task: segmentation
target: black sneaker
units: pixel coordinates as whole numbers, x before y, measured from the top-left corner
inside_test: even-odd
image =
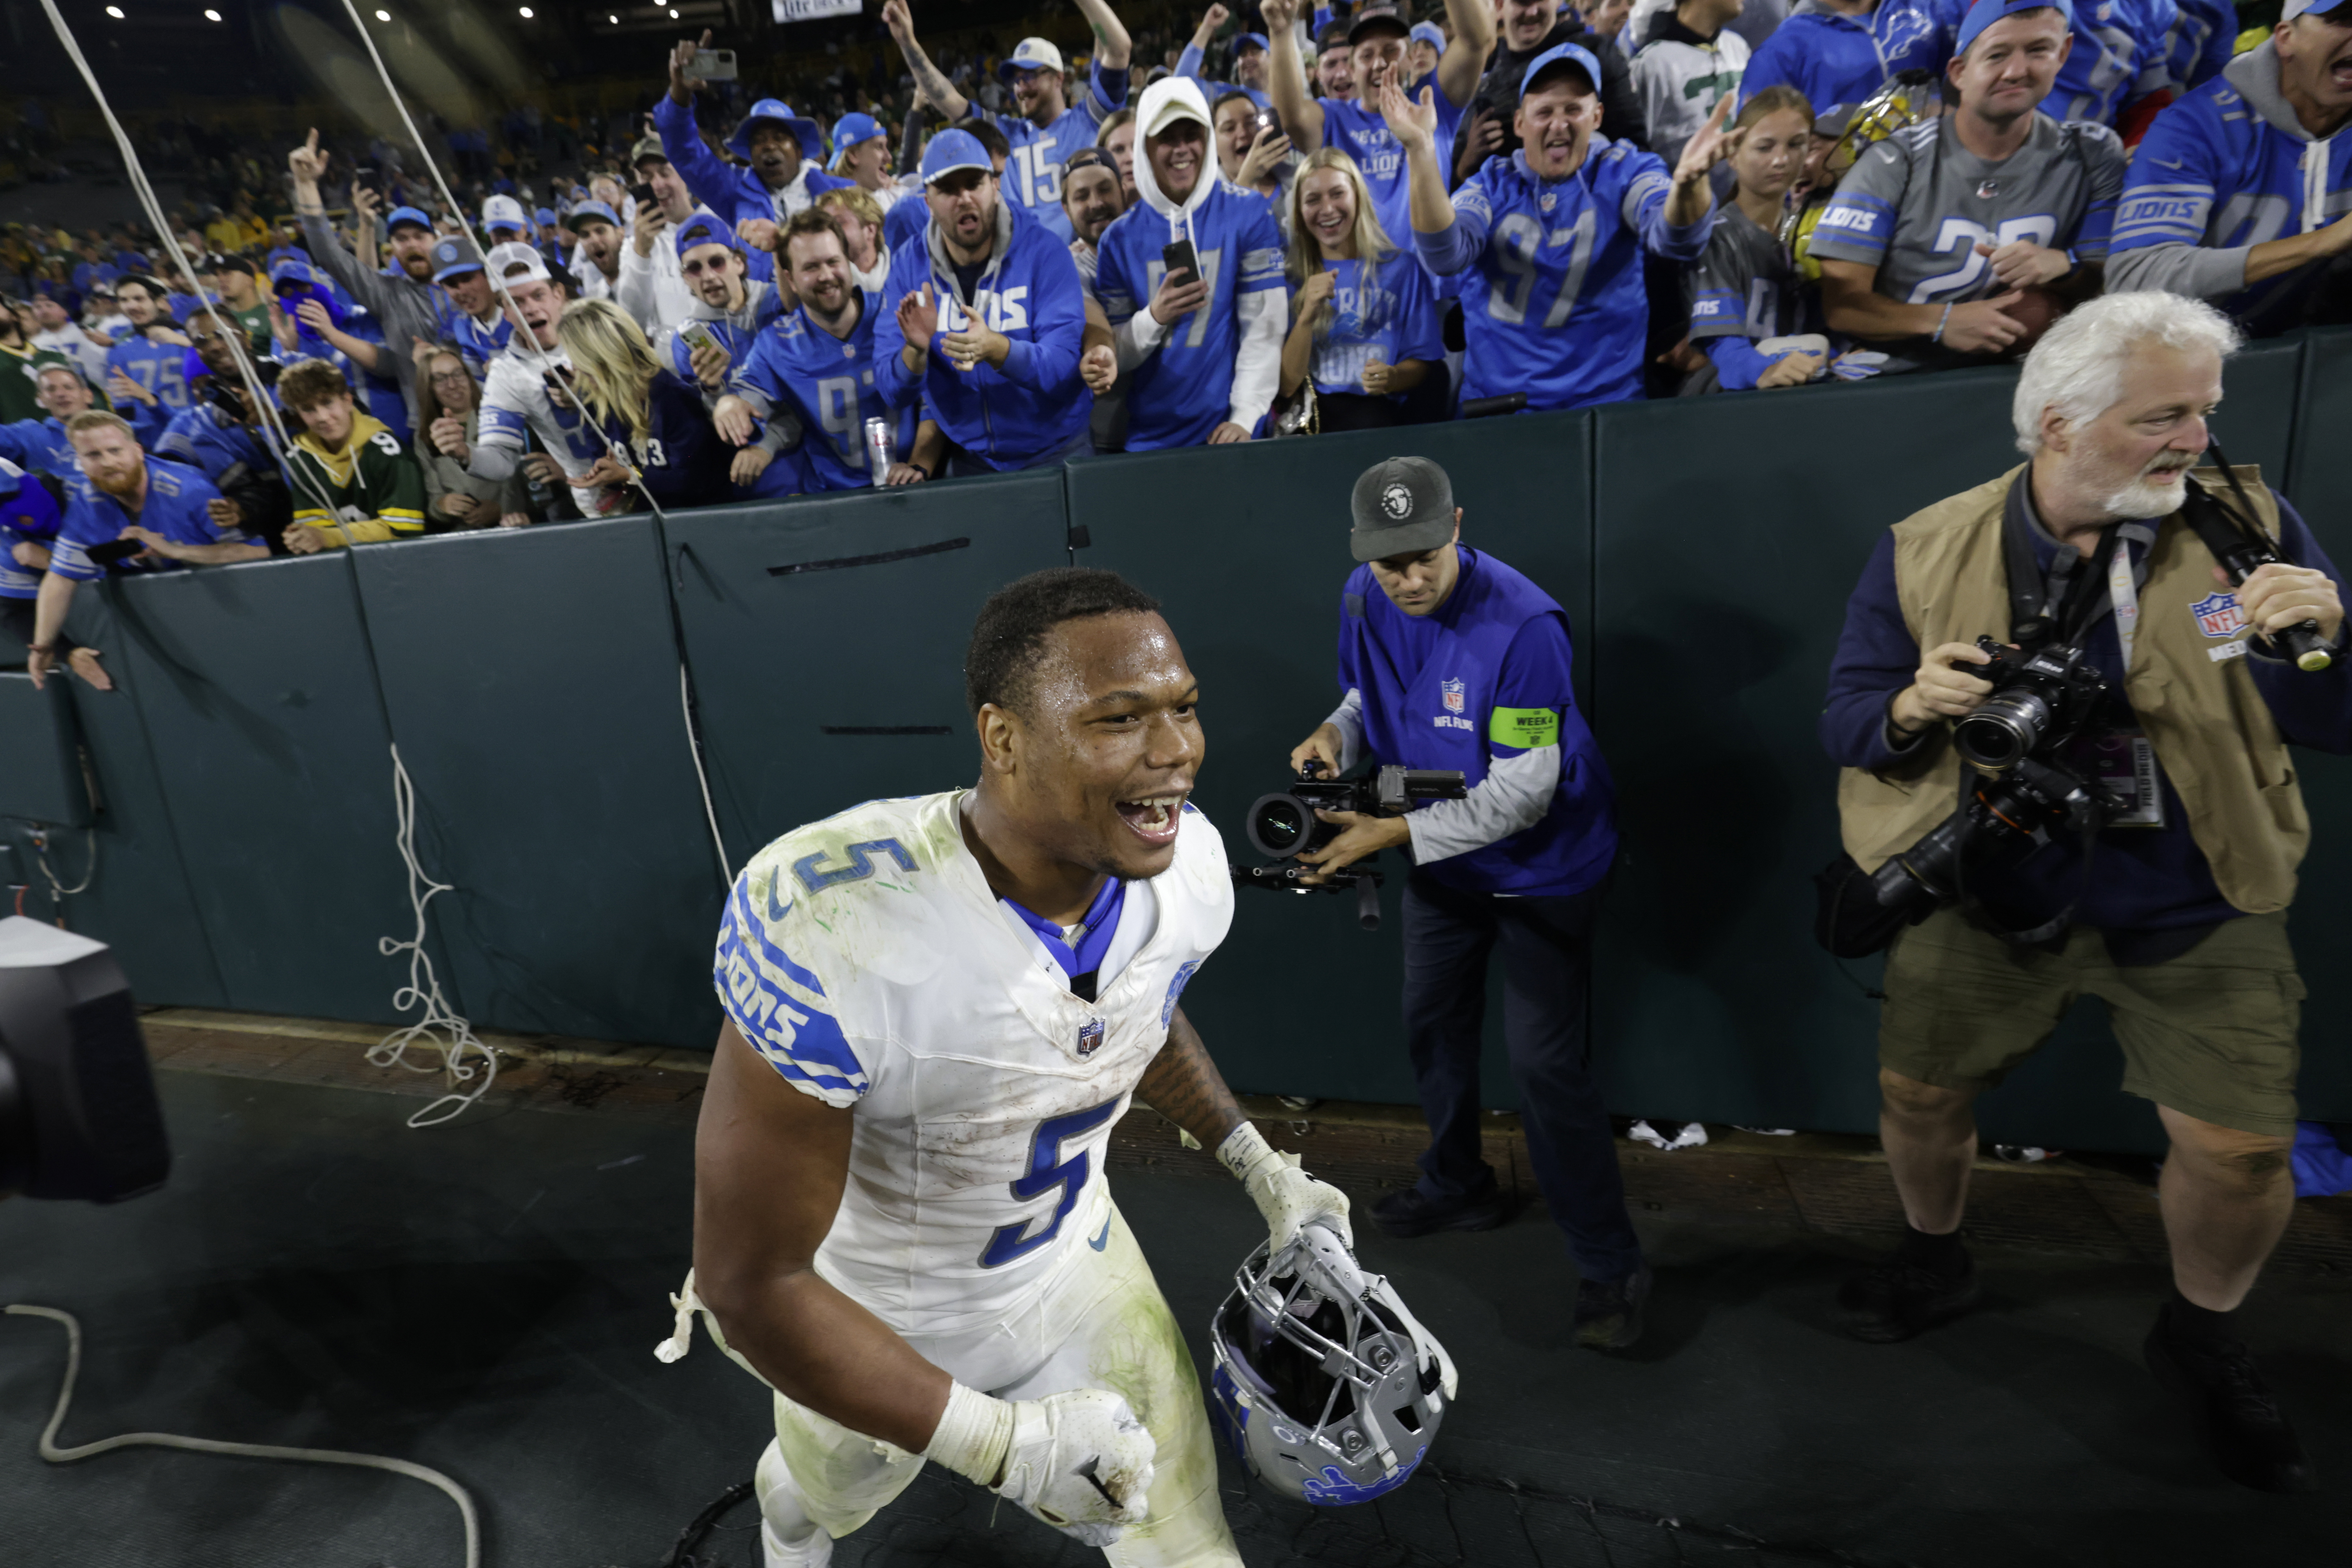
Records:
[[[2144,1357],[2158,1381],[2186,1406],[2212,1459],[2227,1478],[2249,1489],[2278,1493],[2312,1491],[2315,1483],[2308,1458],[2242,1342],[2220,1338],[2209,1345],[2186,1344],[2168,1331],[2161,1318],[2144,1345]]]
[[[1508,1217],[1509,1206],[1498,1186],[1491,1184],[1481,1193],[1465,1197],[1433,1199],[1423,1196],[1416,1187],[1386,1194],[1370,1205],[1374,1222],[1384,1234],[1402,1240],[1445,1229],[1480,1232],[1498,1226]]]
[[[1654,1270],[1644,1262],[1632,1275],[1612,1281],[1580,1280],[1573,1310],[1573,1324],[1577,1344],[1596,1350],[1617,1351],[1631,1347],[1640,1337],[1643,1325],[1643,1306],[1654,1284]]]
[[[1972,1259],[1964,1249],[1956,1249],[1959,1267],[1957,1272],[1938,1271],[1911,1260],[1898,1252],[1842,1283],[1838,1293],[1836,1316],[1843,1328],[1855,1338],[1874,1343],[1896,1343],[1957,1317],[1977,1305],[1981,1297],[1981,1285]]]

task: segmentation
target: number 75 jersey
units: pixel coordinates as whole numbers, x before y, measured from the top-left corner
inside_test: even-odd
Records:
[[[783,836],[755,856],[734,884],[719,936],[714,973],[722,1006],[754,1050],[794,1088],[854,1114],[849,1177],[838,1214],[815,1261],[819,1273],[901,1332],[950,1333],[1016,1313],[1099,1236],[1110,1212],[1101,1165],[1111,1129],[1165,1038],[1183,986],[1226,933],[1234,897],[1219,834],[1197,810],[1183,811],[1173,865],[1156,879],[1129,884],[1115,954],[1141,942],[1089,1002],[1077,997],[1039,942],[995,898],[962,838],[960,792],[869,803]]]

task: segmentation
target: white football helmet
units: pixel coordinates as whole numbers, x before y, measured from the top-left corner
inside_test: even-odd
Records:
[[[1244,1468],[1276,1492],[1304,1502],[1327,1506],[1368,1501],[1402,1484],[1424,1456],[1458,1381],[1451,1360],[1381,1277],[1365,1274],[1345,1245],[1322,1223],[1309,1223],[1292,1244],[1272,1258],[1263,1243],[1235,1273],[1236,1289],[1213,1318],[1212,1414]]]

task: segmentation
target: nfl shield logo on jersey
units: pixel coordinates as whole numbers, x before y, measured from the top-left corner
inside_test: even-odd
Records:
[[[1979,199],[1990,200],[1998,195],[2000,188],[2000,181],[1993,179],[1986,179],[1979,182],[1976,187],[1975,194]]]
[[[1448,712],[1459,714],[1465,710],[1465,683],[1459,679],[1444,679],[1440,682],[1444,706]]]
[[[1078,1032],[1076,1053],[1082,1058],[1090,1057],[1102,1043],[1105,1027],[1104,1020],[1098,1017],[1087,1020]]]
[[[2244,629],[2246,623],[2235,595],[2216,593],[2194,603],[2189,606],[2202,635],[2209,638],[2227,638]]]

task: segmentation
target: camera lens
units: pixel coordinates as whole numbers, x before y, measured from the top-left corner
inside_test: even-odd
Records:
[[[1246,833],[1252,844],[1260,853],[1276,859],[1286,859],[1311,847],[1316,830],[1323,826],[1305,802],[1289,794],[1273,794],[1259,798],[1250,808],[1246,820]]]
[[[1992,696],[1955,727],[1954,743],[1960,755],[1969,763],[1985,769],[2000,770],[2011,767],[2038,746],[2053,715],[2044,699],[2029,690],[2011,690]]]

